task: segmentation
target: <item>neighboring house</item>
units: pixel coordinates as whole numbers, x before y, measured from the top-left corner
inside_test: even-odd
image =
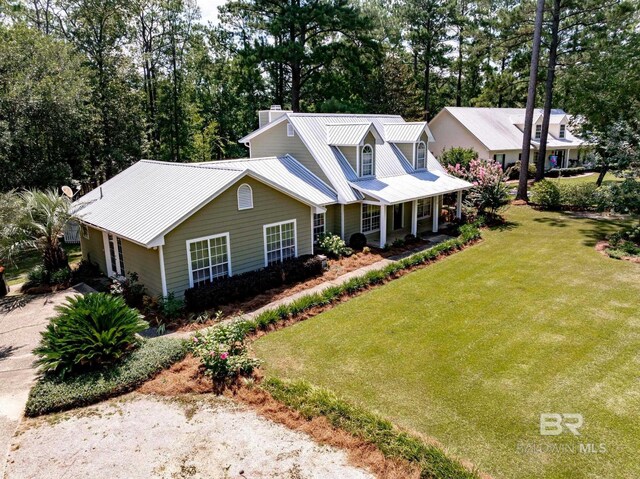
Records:
[[[442,110],[429,122],[429,126],[435,137],[435,141],[431,145],[431,150],[436,157],[452,147],[472,148],[478,152],[480,158],[493,159],[498,162],[505,168],[521,159],[525,113],[524,108],[481,108],[447,107]],[[545,161],[545,169],[552,168],[551,157],[555,160],[557,167],[569,167],[579,163],[586,143],[571,132],[571,116],[559,109],[552,109],[547,144],[547,157]],[[535,109],[531,137],[531,159],[537,161],[543,118],[542,109]]]
[[[433,141],[426,123],[407,123],[400,116],[297,114],[280,110],[260,112],[260,128],[240,141],[250,146],[251,158],[186,164],[142,160],[73,203],[82,223],[80,236],[83,258],[96,262],[107,276],[122,276],[135,271],[151,293],[166,295],[171,292],[181,297],[186,289],[226,276],[257,269],[278,261],[313,252],[313,243],[319,234],[332,231],[347,240],[353,233],[364,232],[370,242],[384,246],[390,236],[437,231],[443,194],[458,192],[456,214],[460,215],[461,191],[470,187],[469,183],[448,175],[428,151],[428,142]]]

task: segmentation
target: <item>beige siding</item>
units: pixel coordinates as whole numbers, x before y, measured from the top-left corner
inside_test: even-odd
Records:
[[[342,153],[355,172],[359,175],[357,163],[357,154],[360,147],[350,146],[343,146],[339,148]]]
[[[428,145],[430,151],[439,159],[443,151],[453,147],[472,148],[478,152],[480,158],[485,159],[493,159],[486,147],[457,120],[448,111],[444,111],[428,125],[436,141],[432,142]]]
[[[361,203],[352,203],[344,206],[345,218],[344,225],[345,223],[345,240],[349,241],[351,235],[357,232],[361,231]]]
[[[159,258],[159,253],[157,249],[148,249],[121,238],[123,259],[125,268],[127,275],[134,272],[138,274],[140,283],[144,284],[150,294],[158,296],[162,294],[162,288]]]
[[[104,244],[102,231],[89,227],[89,239],[86,239],[81,233],[80,236],[82,256],[83,260],[90,261],[99,265],[101,271],[105,274],[107,274],[106,259],[104,248]]]
[[[287,120],[274,126],[251,140],[251,157],[255,158],[275,156],[282,156],[289,154],[328,184],[331,184],[328,179],[298,135],[296,134],[292,137],[287,137]]]
[[[258,269],[264,266],[264,246],[263,225],[296,219],[298,255],[312,253],[311,228],[311,208],[253,179],[245,178],[238,182],[192,216],[165,237],[164,255],[167,280],[167,290],[175,292],[179,297],[189,285],[186,241],[194,239],[228,232],[230,236],[230,247],[231,265],[233,274]],[[243,183],[249,184],[253,191],[254,209],[238,211],[236,191],[238,186]]]
[[[409,162],[412,165],[414,165],[414,153],[413,153],[415,145],[412,143],[400,143],[395,145],[398,147],[398,148]]]

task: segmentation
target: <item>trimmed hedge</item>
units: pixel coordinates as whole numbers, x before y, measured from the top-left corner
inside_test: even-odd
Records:
[[[187,310],[195,312],[216,308],[227,304],[253,297],[275,287],[298,282],[323,274],[323,259],[317,256],[309,255],[304,255],[257,270],[219,279],[209,284],[188,289],[184,294],[185,305]]]
[[[325,417],[332,426],[346,431],[359,438],[375,445],[385,456],[404,460],[419,466],[421,473],[420,478],[461,478],[465,479],[478,478],[478,474],[468,470],[459,462],[449,457],[438,447],[427,444],[419,438],[394,427],[391,422],[375,414],[341,399],[326,389],[315,387],[304,381],[284,381],[270,377],[261,386],[276,400],[297,411],[307,418]]]
[[[555,168],[551,169],[545,173],[545,177],[551,178],[566,177],[574,176],[582,174],[589,172],[594,171],[592,168],[580,167],[571,167],[569,168]]]
[[[184,340],[164,338],[145,341],[140,347],[120,362],[107,368],[64,378],[56,375],[43,375],[31,389],[26,406],[25,415],[32,417],[58,411],[89,405],[111,397],[131,391],[177,361],[183,359],[186,354],[186,346]]]

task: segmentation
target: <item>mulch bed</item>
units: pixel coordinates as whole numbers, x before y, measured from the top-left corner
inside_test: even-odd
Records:
[[[618,258],[613,258],[608,254],[607,250],[610,246],[608,241],[604,240],[598,242],[595,247],[596,251],[605,256],[609,258],[616,259]],[[619,259],[626,261],[637,264],[640,264],[640,257],[634,256],[624,256]]]

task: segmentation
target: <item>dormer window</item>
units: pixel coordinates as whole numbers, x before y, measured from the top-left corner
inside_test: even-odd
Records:
[[[425,142],[422,141],[418,143],[416,151],[416,160],[415,169],[426,169],[426,164],[427,148]]]
[[[367,144],[362,148],[361,153],[361,176],[374,176],[374,154],[372,146]]]
[[[562,139],[566,138],[566,125],[562,124],[561,126],[560,124],[559,138]]]
[[[541,137],[542,129],[542,125],[536,125],[535,134],[535,139],[540,139]]]

